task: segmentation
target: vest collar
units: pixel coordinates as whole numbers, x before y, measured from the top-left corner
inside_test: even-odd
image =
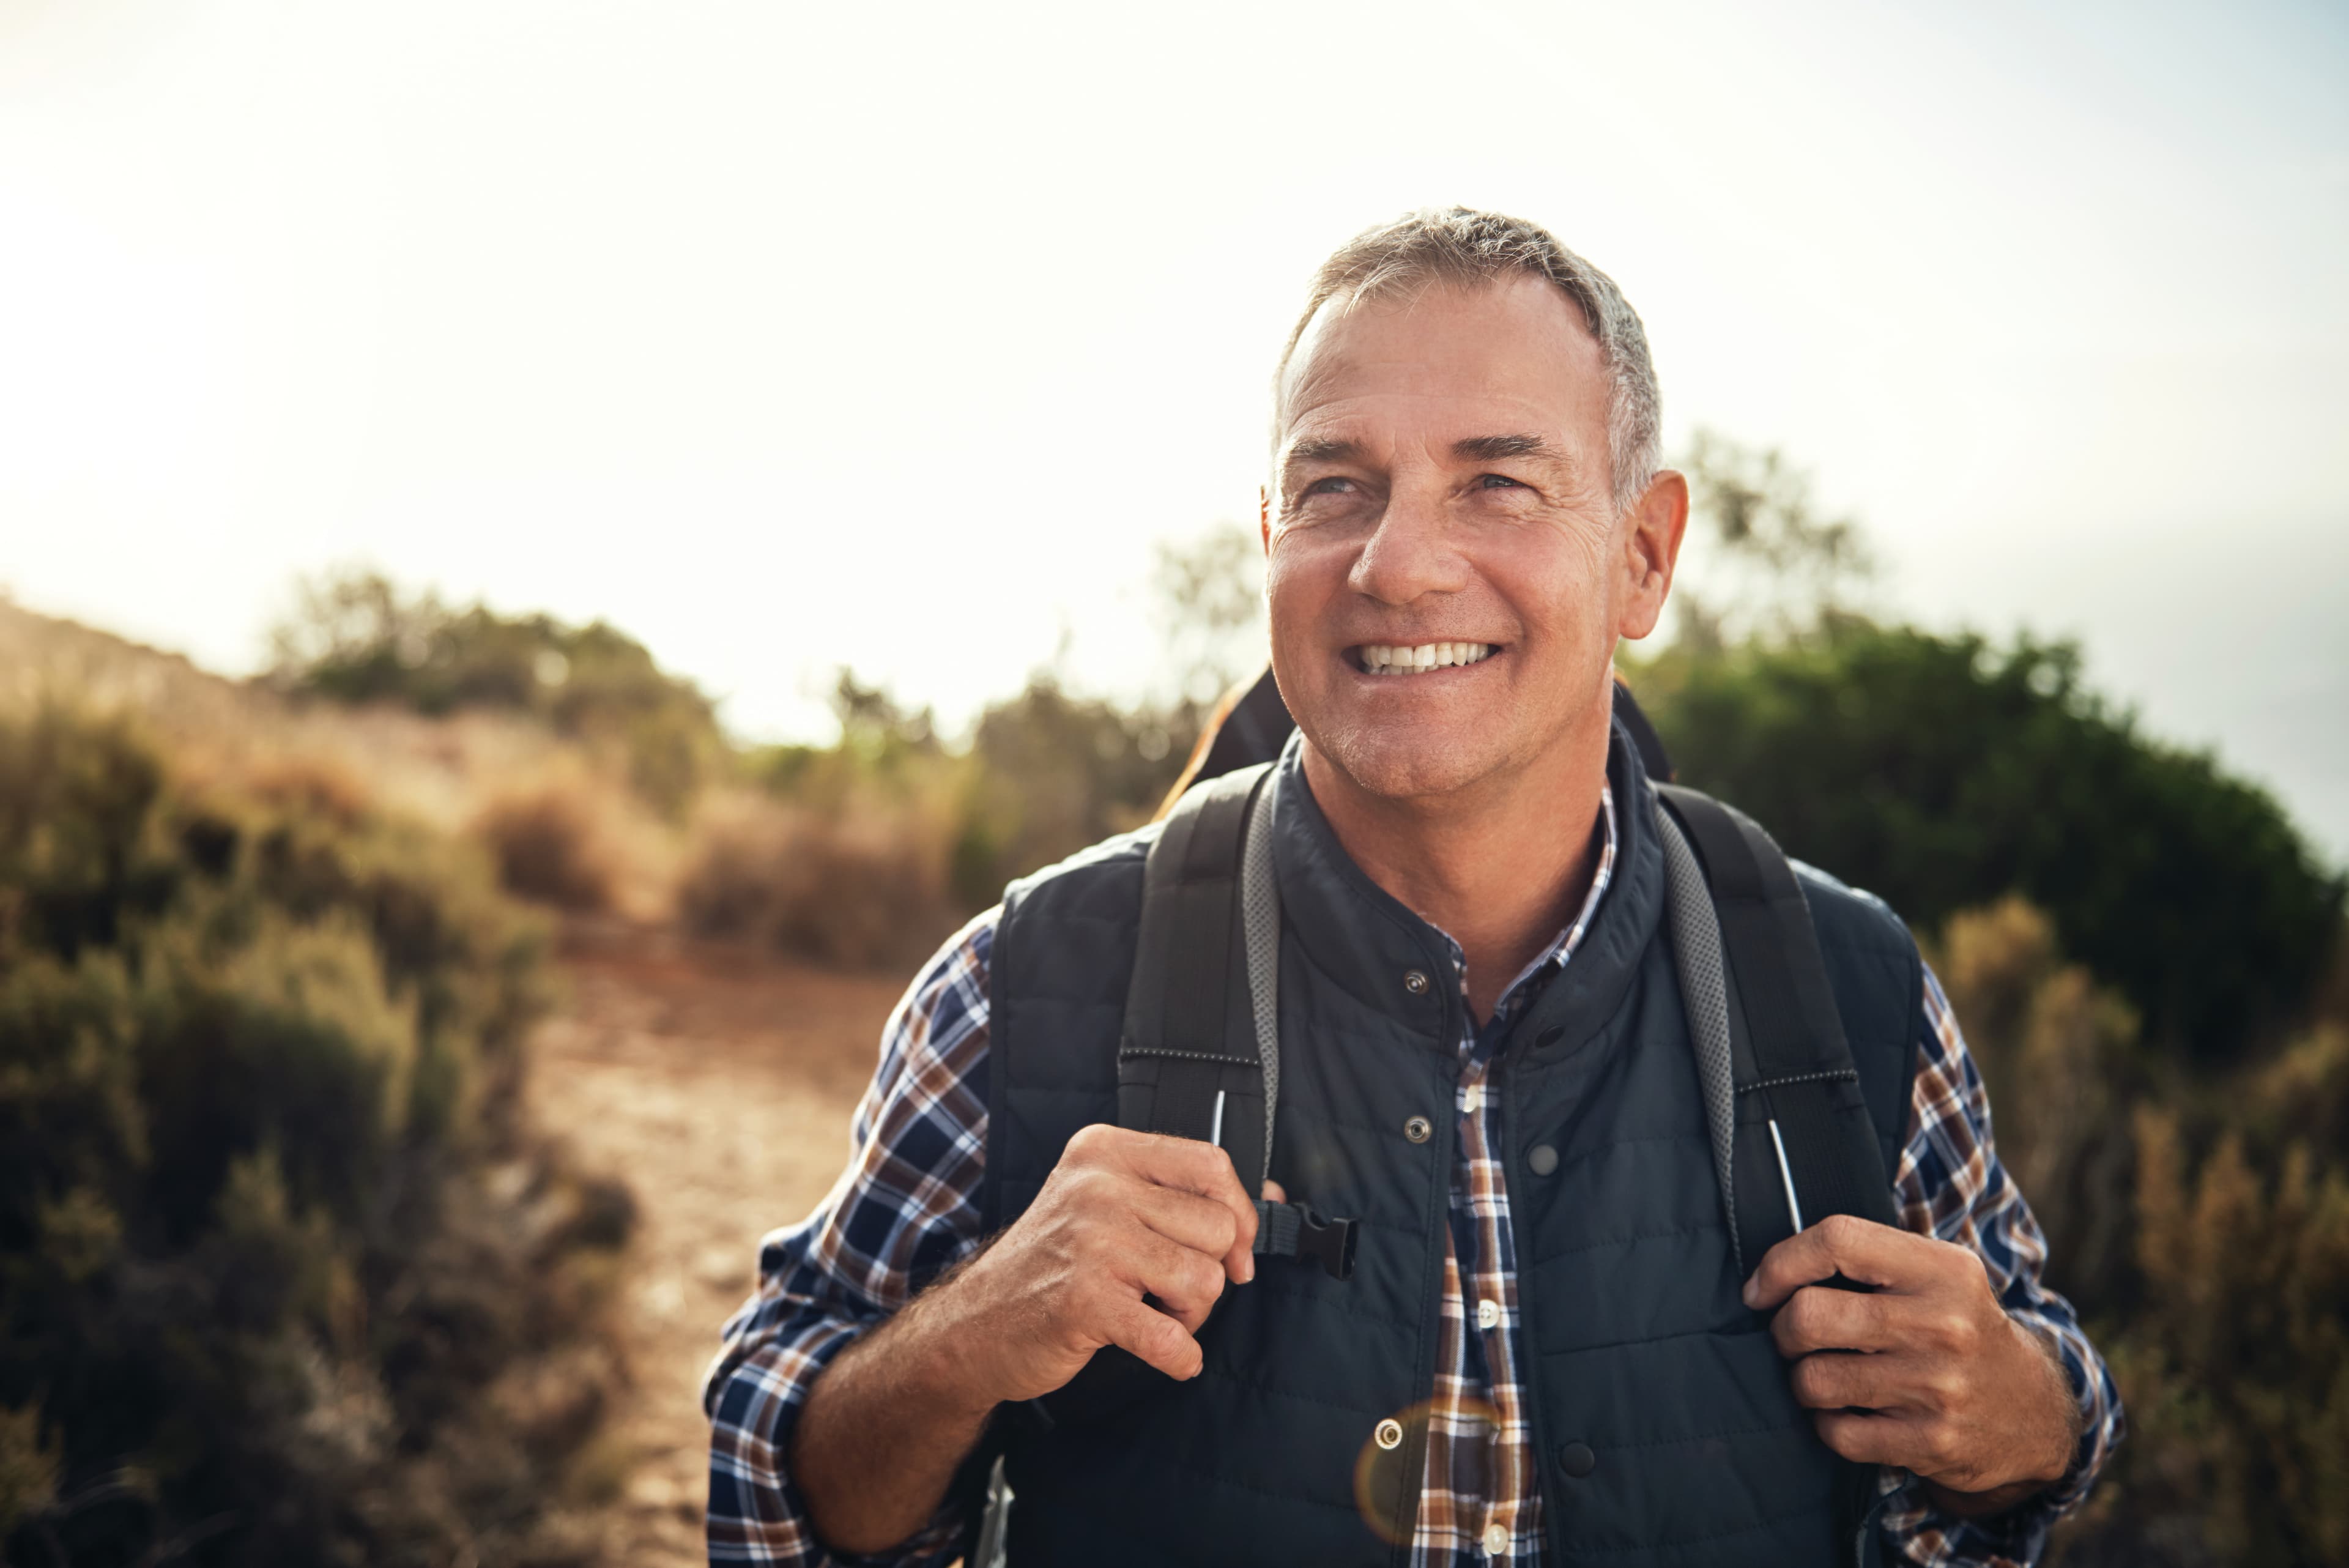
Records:
[[[1319,970],[1364,1005],[1432,1032],[1431,1046],[1454,1056],[1464,1032],[1464,1008],[1444,936],[1371,880],[1345,852],[1310,791],[1301,763],[1301,734],[1292,734],[1278,763],[1280,789],[1274,817],[1275,858],[1287,935]],[[1663,863],[1653,821],[1654,794],[1630,737],[1619,722],[1613,725],[1607,766],[1616,808],[1616,856],[1611,884],[1571,958],[1512,1032],[1547,1058],[1563,1054],[1587,1042],[1612,1019],[1659,926],[1663,900]],[[1415,971],[1432,981],[1417,995],[1409,991],[1405,976]]]

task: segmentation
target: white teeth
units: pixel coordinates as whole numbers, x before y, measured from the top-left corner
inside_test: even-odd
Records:
[[[1471,665],[1489,657],[1496,650],[1495,646],[1477,642],[1439,642],[1414,646],[1363,645],[1359,651],[1363,669],[1372,673],[1400,674],[1437,668]]]

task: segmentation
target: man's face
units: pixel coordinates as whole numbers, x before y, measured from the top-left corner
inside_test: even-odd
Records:
[[[1576,739],[1602,733],[1609,666],[1618,636],[1645,636],[1661,609],[1685,514],[1685,488],[1671,474],[1621,518],[1610,500],[1607,374],[1600,349],[1574,305],[1541,278],[1519,276],[1473,290],[1444,287],[1319,313],[1294,357],[1280,392],[1286,421],[1264,520],[1273,659],[1279,687],[1308,741],[1368,794],[1392,799],[1442,796],[1540,763]]]

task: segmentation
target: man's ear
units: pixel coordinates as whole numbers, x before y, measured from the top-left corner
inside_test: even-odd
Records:
[[[1268,485],[1259,485],[1259,506],[1260,537],[1266,555],[1269,555],[1270,508]]]
[[[1620,637],[1636,640],[1654,631],[1669,595],[1690,512],[1689,489],[1684,476],[1674,470],[1661,470],[1631,510],[1624,547],[1624,563],[1628,589],[1618,630]]]

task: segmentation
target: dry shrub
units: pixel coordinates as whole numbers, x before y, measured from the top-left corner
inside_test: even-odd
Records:
[[[373,792],[352,766],[339,757],[278,752],[260,757],[243,768],[235,782],[243,794],[265,805],[320,817],[346,829],[360,825],[377,805]]]
[[[545,1002],[545,930],[492,888],[482,857],[299,768],[246,794],[216,775],[196,789],[130,723],[52,710],[0,721],[0,1551],[8,1563],[582,1563],[595,1545],[569,1511],[571,1480],[623,1375],[602,1347],[632,1209],[625,1190],[578,1171],[521,1114],[525,1033]]]
[[[2051,919],[2028,901],[2011,897],[1983,909],[1954,916],[1931,957],[1992,1095],[2000,1157],[2032,1203],[2051,1243],[2051,1278],[2060,1289],[2092,1299],[2128,1267],[2129,1152],[2127,1130],[2116,1109],[2141,1089],[2133,1055],[2138,1024],[2128,1006],[2063,954]]]
[[[617,878],[616,854],[603,817],[584,790],[573,784],[551,783],[492,800],[477,821],[474,831],[492,852],[502,887],[519,897],[573,912],[603,912],[613,907]]]
[[[677,895],[678,918],[696,936],[753,942],[827,964],[854,969],[916,961],[953,928],[956,912],[949,897],[948,834],[919,810],[821,812],[739,797],[709,813]]]

